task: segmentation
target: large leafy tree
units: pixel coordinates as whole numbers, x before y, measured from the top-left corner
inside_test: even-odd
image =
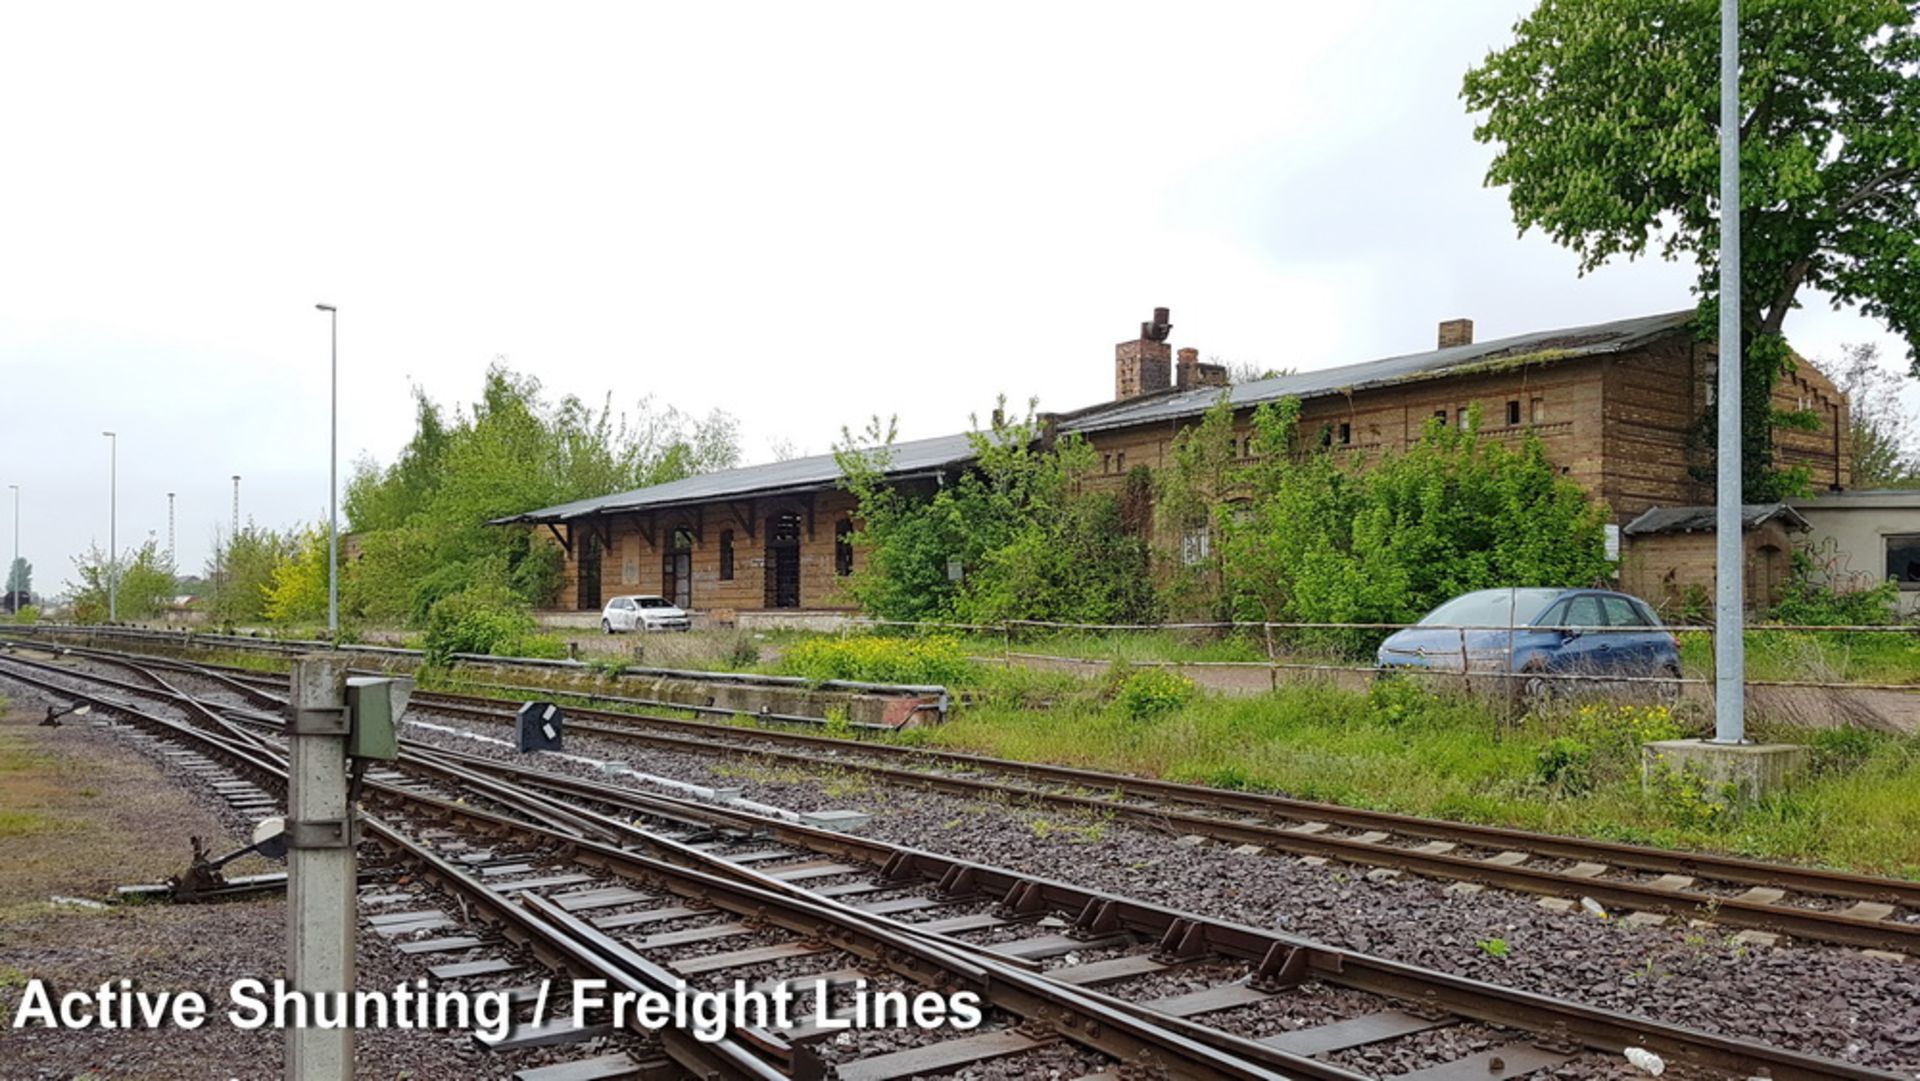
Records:
[[[105,622],[111,607],[121,621],[147,620],[163,614],[175,593],[175,576],[170,559],[157,548],[157,542],[149,539],[131,553],[121,552],[116,563],[96,546],[91,546],[86,555],[73,558],[76,579],[68,583],[74,617],[81,622]]]
[[[450,413],[416,390],[416,433],[390,466],[361,461],[345,498],[349,529],[357,535],[359,556],[345,571],[342,604],[349,615],[381,622],[425,622],[434,602],[478,584],[514,592],[525,602],[549,603],[560,582],[560,552],[530,530],[489,527],[487,521],[538,507],[660,483],[738,463],[737,423],[723,412],[699,420],[643,400],[632,417],[616,414],[605,400],[596,410],[570,395],[550,402],[537,379],[497,366],[488,372],[479,401]],[[289,570],[285,582],[288,614],[311,607],[301,576]]]
[[[1769,394],[1791,359],[1782,336],[1785,319],[1810,289],[1882,319],[1907,340],[1915,376],[1920,377],[1920,4],[1916,0],[1747,0],[1741,5],[1742,275],[1743,441],[1746,498],[1778,497],[1794,480],[1772,468],[1772,436],[1777,426],[1811,424],[1809,417],[1774,413]],[[1656,248],[1664,258],[1692,257],[1699,263],[1704,331],[1717,308],[1719,0],[1545,0],[1515,27],[1515,41],[1466,74],[1463,96],[1469,109],[1486,113],[1475,138],[1500,147],[1486,180],[1506,187],[1520,230],[1538,228],[1579,255],[1583,273],[1620,254],[1632,258]]]

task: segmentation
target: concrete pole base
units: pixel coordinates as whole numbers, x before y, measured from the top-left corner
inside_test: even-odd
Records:
[[[1694,770],[1717,790],[1729,788],[1742,800],[1758,799],[1779,788],[1809,764],[1812,752],[1806,746],[1780,743],[1748,743],[1732,744],[1693,739],[1660,741],[1642,746],[1643,783],[1648,782],[1663,769],[1674,771]]]

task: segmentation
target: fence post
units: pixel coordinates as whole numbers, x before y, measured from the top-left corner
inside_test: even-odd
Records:
[[[1469,660],[1465,635],[1465,628],[1461,626],[1458,630],[1460,642],[1460,653],[1462,660],[1462,689],[1464,693],[1471,694],[1472,689]]]
[[[1273,637],[1273,628],[1271,622],[1263,621],[1262,626],[1265,652],[1268,663],[1270,679],[1270,690],[1276,692],[1278,688],[1278,670],[1277,657]]]

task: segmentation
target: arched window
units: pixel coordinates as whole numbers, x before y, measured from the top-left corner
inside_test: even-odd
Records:
[[[732,530],[722,530],[719,535],[719,569],[718,576],[720,580],[729,581],[734,579],[734,556],[733,539],[734,535]]]

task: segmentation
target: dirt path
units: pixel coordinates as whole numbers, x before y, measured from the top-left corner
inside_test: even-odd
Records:
[[[56,729],[36,726],[41,714],[26,708],[0,722],[0,1078],[219,1079],[281,1076],[284,1036],[271,1028],[245,1032],[225,1023],[229,987],[240,978],[271,981],[284,975],[285,906],[280,899],[203,906],[148,904],[99,908],[50,902],[54,896],[99,899],[123,883],[161,880],[184,869],[191,855],[189,838],[198,834],[223,854],[246,843],[216,810],[210,796],[194,793],[116,734],[78,720]],[[38,977],[59,994],[129,977],[148,990],[194,990],[206,997],[211,1020],[197,1030],[57,1030],[7,1027],[26,980]],[[503,1076],[501,1067],[478,1055],[462,1033],[365,1031],[357,1039],[357,1075],[368,1079]],[[390,950],[362,938],[359,984],[363,987],[388,986],[412,974],[400,970]],[[251,856],[228,867],[231,874],[255,873],[279,867]]]

